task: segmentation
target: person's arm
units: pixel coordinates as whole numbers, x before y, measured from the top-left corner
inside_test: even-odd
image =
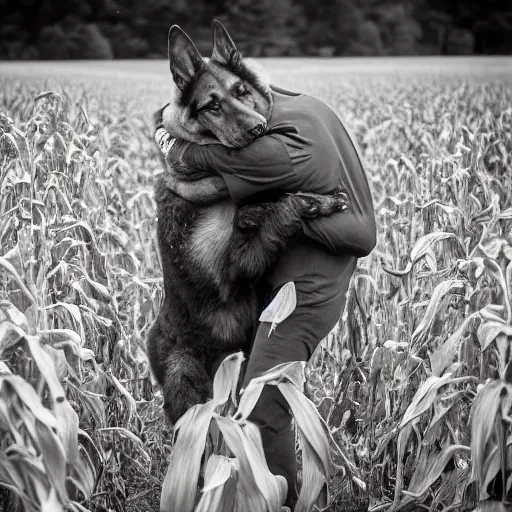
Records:
[[[229,192],[225,182],[222,177],[201,169],[197,169],[186,165],[180,161],[180,156],[188,146],[188,142],[173,138],[170,134],[162,125],[162,116],[165,106],[153,114],[154,138],[159,149],[158,153],[166,172],[159,182],[159,186],[164,185],[176,194],[191,202],[202,205],[208,205],[229,198]]]
[[[216,176],[211,176],[202,178],[195,181],[187,181],[177,178],[176,173],[170,172],[168,168],[158,183],[159,186],[164,186],[187,201],[200,205],[210,205],[222,200],[228,199],[230,195],[226,184],[222,177]]]
[[[229,149],[219,145],[204,146],[192,145],[187,148],[176,147],[181,153],[179,162],[187,168],[204,170],[208,172],[220,172],[227,188],[223,189],[236,203],[256,194],[276,192],[299,192],[332,193],[334,190],[322,190],[309,188],[298,181],[287,151],[282,141],[271,135],[267,135],[242,148]],[[343,150],[343,164],[342,187],[349,197],[349,206],[346,211],[334,214],[328,217],[309,219],[305,222],[304,234],[320,243],[332,252],[340,254],[349,252],[357,257],[367,256],[373,249],[376,244],[376,223],[371,193],[365,173],[353,144],[347,134],[346,144]]]
[[[266,135],[243,147],[232,149],[219,145],[198,145],[173,139],[165,148],[167,169],[172,169],[174,192],[194,203],[210,204],[230,196],[236,202],[263,192],[319,192],[319,190],[303,189],[298,181],[287,151],[282,141],[278,138],[271,135]],[[306,223],[305,234],[335,253],[350,253],[360,257],[368,255],[376,244],[376,235],[375,219],[372,200],[367,180],[356,152],[350,139],[346,133],[347,142],[344,159],[344,176],[343,185],[349,197],[349,207],[346,211],[321,219],[309,219]],[[221,173],[224,184],[215,181],[213,176],[205,177],[202,173]],[[295,158],[307,158],[307,154],[298,153]],[[188,179],[199,179],[188,183]]]
[[[377,238],[375,214],[371,192],[366,175],[354,145],[348,133],[340,121],[342,133],[341,143],[343,147],[342,152],[342,180],[348,196],[350,207],[342,214],[336,214],[332,216],[319,219],[310,219],[306,224],[304,231],[307,236],[321,243],[337,253],[349,252],[357,257],[367,257],[375,247]]]
[[[347,252],[357,257],[364,257],[369,255],[376,245],[376,224],[373,204],[366,195],[362,195],[358,192],[347,193],[349,201],[349,207],[344,213],[336,213],[331,216],[317,219],[308,219],[305,223],[304,234],[310,238],[320,243],[332,252],[339,254]]]
[[[154,115],[155,136],[166,171],[167,182],[171,190],[189,201],[201,204],[210,204],[229,197],[237,202],[256,194],[269,191],[294,192],[299,191],[295,185],[296,177],[288,154],[282,141],[270,135],[262,137],[243,147],[237,148],[228,148],[217,144],[200,145],[173,138],[161,124],[161,110]]]

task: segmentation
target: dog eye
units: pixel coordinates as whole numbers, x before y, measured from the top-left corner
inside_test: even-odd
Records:
[[[243,96],[249,94],[249,90],[248,89],[244,84],[240,84],[236,87],[235,94],[238,96]]]
[[[207,108],[208,110],[213,111],[219,111],[221,107],[219,102],[215,101],[215,102],[210,103]]]

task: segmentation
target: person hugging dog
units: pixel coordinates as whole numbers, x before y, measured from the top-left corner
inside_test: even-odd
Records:
[[[349,198],[349,206],[346,211],[308,221],[303,233],[294,237],[266,280],[269,290],[266,305],[274,298],[284,284],[294,282],[297,304],[294,311],[272,331],[270,322],[260,322],[255,331],[245,373],[243,386],[277,365],[294,361],[308,361],[321,340],[335,327],[344,309],[349,284],[359,258],[369,255],[376,243],[376,223],[371,193],[366,176],[355,148],[341,121],[331,108],[316,98],[270,86],[244,61],[226,30],[219,22],[214,22],[214,50],[209,65],[216,83],[202,93],[204,102],[190,106],[199,131],[212,142],[207,144],[187,141],[172,135],[172,120],[165,104],[154,116],[155,137],[162,151],[166,169],[166,185],[186,200],[203,205],[231,199],[238,205],[270,201],[286,193],[305,192],[329,194],[343,186]],[[266,386],[248,419],[259,427],[270,472],[286,478],[288,485],[286,504],[292,511],[298,498],[295,441],[289,407],[276,386]],[[193,103],[193,89],[198,84],[205,62],[186,35],[175,26],[171,30],[174,43],[181,41],[178,49],[170,47],[171,71],[176,84]],[[234,111],[247,111],[247,123],[236,132],[220,131],[224,136],[214,136],[222,125],[226,126]],[[256,105],[252,90],[258,91],[267,101],[265,105]]]

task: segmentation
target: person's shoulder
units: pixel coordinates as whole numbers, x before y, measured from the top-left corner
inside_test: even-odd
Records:
[[[292,92],[282,89],[276,89],[277,94],[275,96],[279,108],[283,108],[292,119],[296,117],[308,119],[310,123],[321,122],[327,118],[341,120],[333,108],[324,101],[314,96],[303,93]]]

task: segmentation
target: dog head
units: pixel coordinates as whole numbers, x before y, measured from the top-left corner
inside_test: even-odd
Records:
[[[187,35],[176,25],[171,28],[169,34],[169,56],[170,68],[176,90],[174,101],[164,112],[163,119],[164,127],[174,136],[202,144],[219,143],[229,147],[239,147],[247,144],[265,133],[272,108],[272,97],[268,81],[253,67],[243,59],[224,26],[219,21],[214,21],[214,45],[211,59],[204,59]]]

